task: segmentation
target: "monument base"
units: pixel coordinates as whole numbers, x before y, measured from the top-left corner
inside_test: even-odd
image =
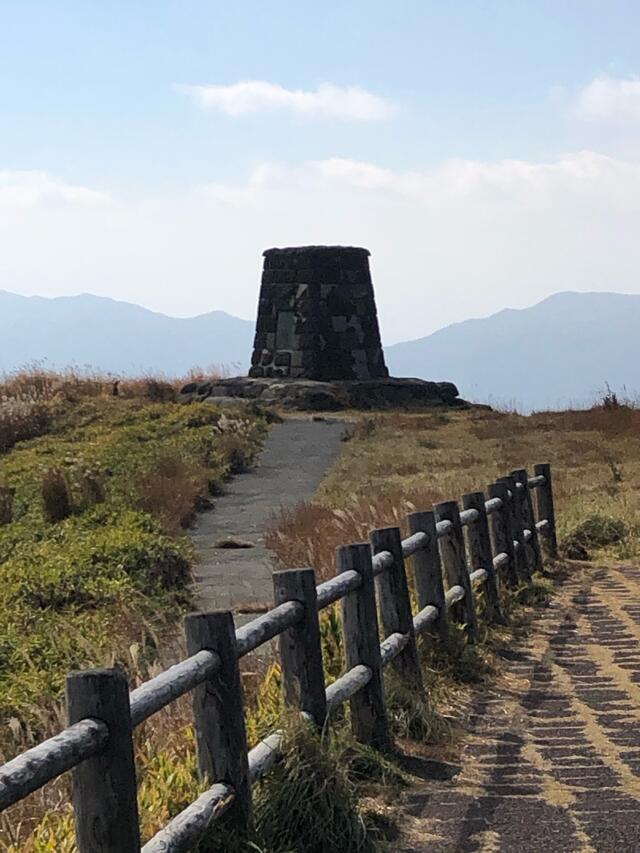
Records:
[[[181,388],[182,399],[215,402],[229,402],[232,398],[279,406],[286,409],[314,411],[337,411],[347,409],[371,410],[390,408],[418,409],[443,407],[468,408],[471,404],[459,398],[457,386],[448,382],[433,382],[412,378],[394,378],[359,380],[320,381],[301,379],[256,378],[239,377],[190,383]]]

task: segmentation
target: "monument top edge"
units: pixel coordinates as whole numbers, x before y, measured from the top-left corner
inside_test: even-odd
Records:
[[[286,255],[309,254],[319,255],[323,254],[332,255],[359,255],[370,256],[369,250],[363,247],[346,246],[336,245],[309,245],[305,246],[287,247],[277,248],[277,247],[266,249],[263,253],[264,258],[276,255]]]

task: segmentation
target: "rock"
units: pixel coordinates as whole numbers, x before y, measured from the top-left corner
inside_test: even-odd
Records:
[[[468,407],[468,403],[458,397],[458,390],[452,382],[432,382],[411,378],[407,379],[395,378],[324,382],[306,379],[261,378],[238,377],[198,385],[195,392],[191,391],[192,383],[181,389],[184,400],[202,400],[224,406],[234,406],[240,403],[278,406],[287,409],[313,411],[335,411],[353,408],[363,410],[394,408],[414,409],[440,407]]]

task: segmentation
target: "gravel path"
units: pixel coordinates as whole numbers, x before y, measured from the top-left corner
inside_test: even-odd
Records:
[[[573,565],[551,604],[533,625],[531,635],[503,650],[504,671],[493,686],[479,689],[467,715],[468,737],[450,768],[452,779],[425,782],[411,794],[407,820],[414,843],[399,848],[402,853],[434,853],[438,851],[492,853],[599,853],[640,850],[640,570],[631,566],[602,567]]]
[[[345,421],[289,419],[272,427],[256,466],[251,471],[235,476],[228,484],[223,495],[217,499],[215,509],[200,516],[193,538],[198,554],[196,570],[197,604],[201,610],[233,608],[237,610],[247,606],[272,602],[272,586],[271,573],[276,566],[274,557],[264,545],[264,536],[276,511],[311,499],[327,471],[340,452],[342,435],[348,425]],[[220,548],[219,543],[225,540],[232,540],[253,545],[248,548]]]

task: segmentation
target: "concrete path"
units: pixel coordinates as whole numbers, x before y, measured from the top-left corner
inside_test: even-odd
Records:
[[[244,606],[272,602],[272,570],[276,567],[273,555],[264,547],[264,536],[275,514],[280,508],[293,506],[311,499],[327,471],[340,452],[342,435],[348,425],[345,421],[290,419],[273,426],[254,470],[236,476],[227,484],[224,494],[219,497],[213,510],[200,516],[192,537],[199,555],[195,571],[197,603],[201,609],[231,608],[240,609]],[[220,548],[219,544],[223,539],[252,544],[251,548]]]
[[[425,782],[410,797],[412,843],[399,849],[405,853],[448,851],[492,853],[601,853],[640,850],[640,570],[628,566],[606,567],[572,565],[558,594],[534,625],[531,636],[503,650],[504,671],[491,689],[478,689],[466,723],[470,733],[453,765],[445,765],[452,779]]]

